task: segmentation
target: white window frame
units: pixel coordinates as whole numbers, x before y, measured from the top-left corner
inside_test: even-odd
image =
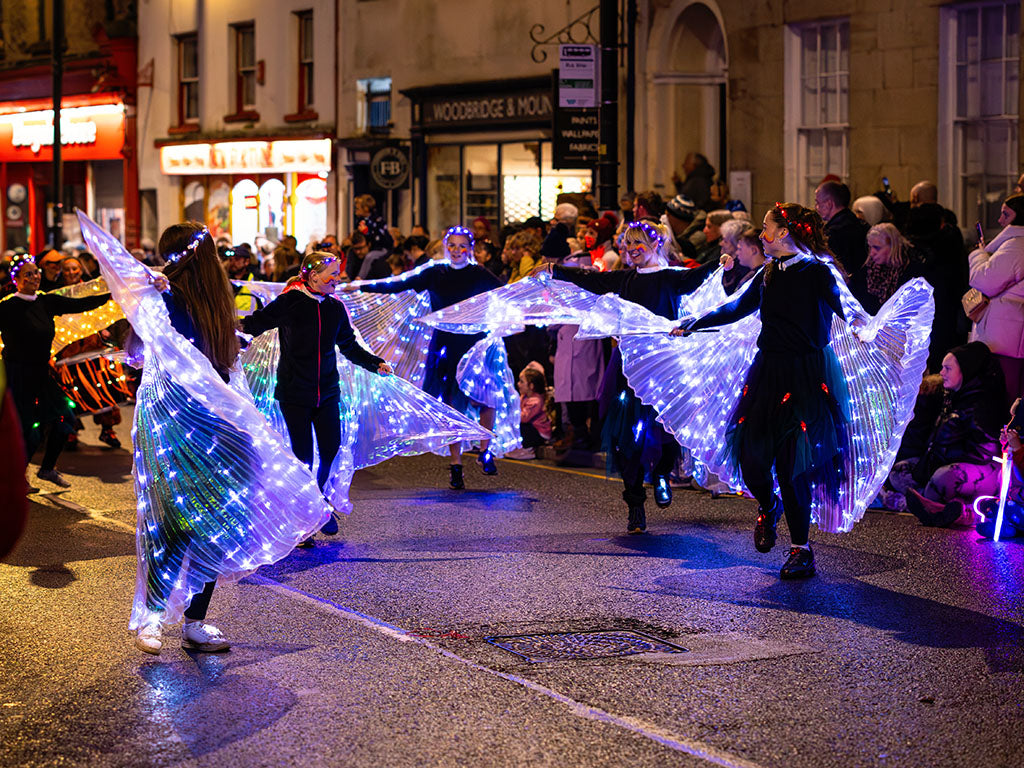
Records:
[[[820,58],[820,33],[823,28],[846,24],[846,58],[849,63],[849,19],[845,17],[836,17],[812,22],[789,25],[784,30],[784,179],[785,200],[813,206],[813,188],[805,187],[805,180],[809,178],[808,159],[809,137],[812,132],[840,133],[841,145],[839,167],[827,167],[821,175],[831,172],[847,182],[849,175],[849,70],[837,70],[830,75],[837,76],[846,75],[846,91],[838,90],[838,99],[845,99],[846,122],[804,123],[802,112],[803,69],[802,64],[802,34],[809,29],[818,29]],[[819,63],[818,72],[820,78],[822,69]]]
[[[1019,147],[1020,114],[1019,95],[1016,114],[1004,114],[996,117],[960,118],[957,114],[958,19],[961,11],[975,11],[980,15],[983,8],[1019,5],[1019,0],[990,0],[986,2],[965,3],[943,7],[940,11],[938,115],[938,181],[940,201],[950,206],[957,216],[961,228],[973,230],[973,223],[984,216],[983,203],[968,210],[964,203],[961,168],[964,149],[958,125],[1010,122],[1010,137],[1016,137],[1016,147],[1012,139],[1007,151],[1006,194],[1012,192],[1020,168]],[[987,237],[994,234],[995,229],[990,222],[984,222]],[[1018,81],[1020,77],[1020,54],[1018,46],[1017,67]],[[999,202],[988,201],[997,209]],[[1018,26],[1021,17],[1018,11]]]

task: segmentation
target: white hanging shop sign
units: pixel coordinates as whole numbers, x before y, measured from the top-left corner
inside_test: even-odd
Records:
[[[303,173],[328,173],[331,169],[332,140],[328,138],[317,139],[263,141],[238,141],[192,144],[165,145],[160,148],[161,170],[166,175],[187,175],[296,172]]]

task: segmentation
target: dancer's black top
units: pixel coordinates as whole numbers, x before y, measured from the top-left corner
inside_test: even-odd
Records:
[[[671,320],[678,319],[680,297],[695,291],[719,265],[716,263],[709,263],[698,268],[690,269],[665,268],[642,272],[634,269],[600,272],[556,265],[552,269],[552,277],[570,282],[586,290],[599,294],[614,293],[627,300],[640,305],[656,314]]]
[[[74,298],[51,293],[39,292],[32,298],[25,298],[20,294],[11,294],[0,301],[0,338],[3,342],[3,358],[9,363],[25,365],[45,365],[49,362],[51,348],[55,333],[54,316],[79,313],[99,308],[111,298],[109,293],[79,298]]]
[[[457,269],[447,264],[438,264],[395,280],[365,283],[360,290],[373,293],[398,293],[408,290],[425,291],[429,293],[432,311],[436,311],[500,286],[498,279],[487,269],[477,264],[471,263]]]
[[[803,258],[798,256],[773,266],[770,278],[756,276],[744,292],[731,302],[705,315],[689,326],[687,330],[696,330],[732,323],[760,309],[761,330],[757,340],[757,347],[764,352],[800,355],[823,349],[829,343],[832,313],[845,319],[838,288],[832,272],[825,264],[813,258]]]
[[[273,328],[279,328],[281,351],[275,397],[279,402],[308,407],[317,407],[331,398],[340,396],[340,386],[334,347],[338,348],[347,359],[375,373],[383,359],[373,354],[358,342],[344,306],[336,296],[318,298],[303,288],[293,288],[285,292],[265,307],[242,319],[241,324],[245,333],[255,336]]]

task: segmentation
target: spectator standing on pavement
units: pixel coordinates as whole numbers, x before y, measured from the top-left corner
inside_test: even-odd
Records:
[[[723,223],[720,228],[721,238],[721,254],[719,262],[723,269],[722,281],[723,287],[727,295],[732,295],[750,274],[750,269],[744,261],[738,258],[739,247],[741,242],[748,244],[751,239],[757,240],[757,232],[750,222],[732,219]],[[763,263],[763,254],[758,240],[757,250]]]
[[[376,200],[372,195],[364,194],[356,197],[354,203],[356,222],[356,231],[363,235],[368,241],[370,251],[382,250],[386,253],[390,253],[395,244],[384,220],[376,209]]]
[[[988,305],[973,327],[970,339],[986,343],[1003,370],[1007,393],[1006,403],[1013,402],[1024,390],[1024,194],[1013,194],[1003,202],[998,223],[1004,228],[990,243],[983,243],[969,255],[969,284],[989,299]]]
[[[677,194],[683,195],[694,203],[696,207],[705,211],[710,209],[712,205],[711,196],[712,183],[715,176],[715,170],[704,155],[696,152],[690,152],[684,159],[682,168],[686,179],[681,178],[676,172],[672,175]]]
[[[665,205],[664,223],[669,227],[676,245],[684,263],[688,260],[696,263],[698,247],[704,244],[705,240],[703,230],[706,217],[703,211],[699,211],[691,200],[682,195],[677,195]],[[694,235],[698,236],[699,240],[694,241]]]
[[[886,222],[872,226],[867,235],[868,256],[863,266],[851,276],[849,282],[850,290],[869,314],[876,315],[881,307],[901,286],[920,273],[920,264],[910,244],[892,223]]]
[[[723,209],[708,212],[703,230],[705,238],[705,242],[697,251],[696,261],[701,265],[711,263],[717,264],[720,260],[722,251],[721,246],[721,226],[727,222],[733,219],[733,213],[727,210]]]
[[[825,222],[825,233],[829,250],[833,253],[847,274],[854,274],[863,264],[867,256],[866,236],[869,226],[867,222],[857,217],[850,208],[851,194],[848,186],[839,181],[827,181],[818,186],[815,192],[815,209]]]

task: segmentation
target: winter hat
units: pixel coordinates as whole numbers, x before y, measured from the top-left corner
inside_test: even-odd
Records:
[[[981,375],[989,365],[992,357],[991,351],[985,343],[979,341],[975,341],[967,344],[955,347],[948,351],[955,357],[960,367],[964,383]]]
[[[611,239],[617,226],[617,218],[612,213],[605,213],[599,218],[589,223],[588,228],[595,231],[597,244],[603,243]]]
[[[567,219],[575,220],[578,216],[578,208],[574,205],[570,203],[560,203],[555,207],[554,214],[554,218],[558,221],[563,221]]]
[[[671,199],[666,205],[666,212],[674,217],[682,220],[686,222],[691,222],[696,218],[697,209],[693,201],[683,195],[680,194]]]

